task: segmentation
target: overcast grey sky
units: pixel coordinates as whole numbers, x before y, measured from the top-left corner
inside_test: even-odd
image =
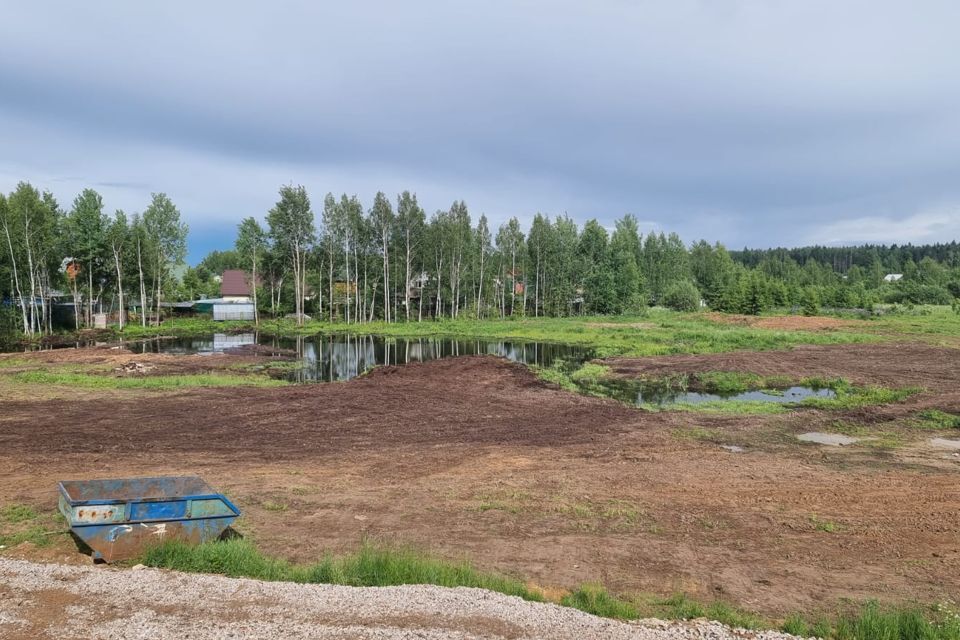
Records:
[[[734,248],[820,243],[933,242],[960,238],[960,1],[754,0],[388,2],[123,2],[11,2],[0,21],[0,190],[9,191],[22,179],[53,191],[64,206],[87,185],[101,191],[109,209],[142,210],[153,190],[169,193],[191,227],[190,260],[232,244],[236,222],[247,215],[264,216],[282,183],[303,183],[318,210],[326,191],[357,193],[368,207],[376,191],[415,190],[429,214],[463,197],[475,218],[484,211],[495,226],[515,214],[526,224],[535,212],[568,213],[581,222],[594,216],[607,226],[626,212],[636,214],[646,230],[678,231],[685,240],[719,240]]]

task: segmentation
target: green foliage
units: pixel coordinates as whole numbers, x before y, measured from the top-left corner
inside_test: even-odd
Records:
[[[570,375],[571,380],[575,383],[582,385],[595,383],[606,377],[610,374],[610,367],[597,363],[588,363],[584,364]]]
[[[803,295],[801,303],[801,310],[804,316],[814,316],[820,314],[820,306],[819,295],[816,289],[812,287],[806,287],[803,291]]]
[[[554,342],[591,347],[597,357],[620,355],[640,356],[688,353],[717,353],[743,349],[750,350],[784,349],[803,344],[841,344],[879,341],[880,337],[871,333],[847,331],[816,332],[794,331],[775,331],[713,321],[699,314],[684,314],[652,308],[642,316],[500,319],[479,320],[465,319],[402,323],[373,322],[362,325],[309,321],[301,328],[290,320],[272,320],[261,324],[260,333],[285,337],[349,332],[401,337],[442,336],[490,338]],[[159,328],[128,327],[123,334],[129,337],[145,337],[158,334],[184,336],[226,331],[242,331],[254,328],[251,322],[214,322],[208,319],[192,318],[168,320]]]
[[[722,400],[692,403],[679,402],[661,406],[643,403],[642,408],[649,411],[661,411],[665,410],[738,415],[773,415],[785,413],[791,410],[789,405],[772,402],[741,400]]]
[[[619,599],[609,594],[607,590],[598,584],[586,584],[561,598],[562,605],[578,609],[594,615],[611,618],[627,620],[632,620],[639,617],[638,609],[633,603]]]
[[[834,390],[836,394],[835,398],[815,397],[806,398],[799,403],[804,406],[830,410],[849,409],[854,409],[872,405],[888,404],[901,401],[919,392],[918,388],[905,388],[893,389],[876,386],[869,386],[863,387],[852,385],[844,380],[840,379],[830,382],[825,386]]]
[[[762,629],[770,626],[763,618],[736,608],[722,601],[716,601],[706,604],[701,603],[691,598],[687,594],[680,593],[665,599],[653,600],[650,609],[650,614],[669,619],[689,620],[700,618],[705,618],[723,623],[734,628],[755,629]]]
[[[949,413],[935,409],[930,409],[918,412],[915,424],[918,428],[929,429],[949,429],[960,428],[960,415]]]
[[[41,526],[30,526],[30,527],[6,533],[0,533],[0,546],[7,547],[12,547],[27,542],[40,547],[49,545],[51,541],[50,531]]]
[[[954,614],[943,615],[934,611],[924,611],[918,608],[885,608],[874,602],[870,602],[856,612],[841,614],[830,637],[840,640],[960,640],[960,619]]]
[[[376,545],[367,541],[356,552],[339,556],[328,555],[315,564],[297,565],[263,555],[249,542],[243,539],[232,539],[193,546],[177,541],[167,541],[146,551],[142,561],[144,565],[190,572],[216,573],[234,577],[245,577],[271,581],[335,584],[355,586],[389,586],[409,584],[431,584],[449,587],[466,586],[486,589],[535,601],[543,600],[538,593],[527,588],[522,582],[504,576],[479,571],[466,562],[451,562],[436,558],[411,548]]]
[[[831,624],[828,620],[821,618],[812,623],[808,622],[804,617],[798,614],[792,614],[786,618],[780,629],[783,632],[802,637],[829,638],[832,632]]]
[[[764,378],[756,374],[746,372],[726,371],[713,371],[698,373],[694,376],[706,392],[721,394],[731,394],[742,393],[750,390],[763,388],[768,385]]]
[[[692,282],[684,280],[670,285],[667,289],[663,297],[663,306],[676,311],[689,312],[693,312],[698,310],[700,305],[700,293]]]
[[[287,384],[285,381],[272,379],[267,377],[250,375],[246,376],[218,373],[203,374],[118,377],[66,371],[29,371],[13,374],[9,379],[20,384],[53,385],[92,389],[149,389],[158,390],[197,387],[238,386],[281,386]]]
[[[0,509],[0,520],[11,523],[18,523],[35,519],[38,514],[33,508],[27,505],[13,503]]]

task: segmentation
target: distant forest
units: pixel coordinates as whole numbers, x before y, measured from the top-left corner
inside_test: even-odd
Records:
[[[277,202],[265,215],[265,225],[251,217],[240,221],[235,246],[209,254],[196,266],[184,267],[188,229],[174,203],[164,193],[153,194],[140,213],[106,212],[99,193],[87,188],[65,208],[50,194],[23,182],[9,195],[0,194],[0,326],[30,335],[53,331],[54,308],[71,305],[76,328],[92,325],[94,312],[110,312],[117,321],[158,322],[169,310],[168,302],[215,298],[219,293],[218,277],[226,268],[248,271],[259,315],[293,315],[300,322],[307,316],[336,322],[422,321],[434,318],[476,318],[635,313],[652,304],[690,312],[701,308],[754,315],[773,308],[812,314],[823,308],[872,310],[876,303],[956,304],[960,294],[960,247],[956,242],[922,246],[870,246],[728,251],[723,245],[700,240],[688,245],[675,234],[641,233],[635,216],[623,215],[611,230],[592,219],[580,224],[569,216],[536,214],[525,229],[515,217],[492,230],[485,215],[474,216],[462,200],[428,216],[413,193],[405,191],[392,199],[381,191],[366,208],[356,196],[326,194],[316,208],[303,186],[281,186]]]
[[[766,249],[745,249],[731,252],[733,259],[747,267],[754,268],[766,259],[790,259],[802,266],[809,260],[814,260],[823,265],[827,265],[839,273],[845,273],[852,267],[870,268],[878,261],[890,273],[902,273],[911,261],[915,264],[928,257],[944,265],[954,268],[960,266],[960,244],[954,241],[929,245],[868,245],[845,247],[810,246],[790,249],[786,248]]]

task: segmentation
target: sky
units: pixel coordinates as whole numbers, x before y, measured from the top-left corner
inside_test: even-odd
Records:
[[[474,219],[484,212],[494,228],[514,215],[527,225],[536,212],[597,220],[609,228],[626,212],[638,216],[642,231],[675,231],[688,242],[703,238],[732,248],[864,243],[924,243],[960,239],[960,7],[956,0],[669,0],[553,0],[278,2],[137,2],[106,0],[84,2],[12,2],[0,23],[0,190],[10,192],[22,179],[53,192],[64,207],[86,186],[100,191],[109,210],[142,211],[153,192],[167,192],[190,227],[188,262],[195,263],[210,250],[232,247],[237,223],[245,216],[265,217],[283,184],[304,184],[318,213],[326,192],[356,194],[369,207],[376,192],[415,191],[428,214],[464,198]]]

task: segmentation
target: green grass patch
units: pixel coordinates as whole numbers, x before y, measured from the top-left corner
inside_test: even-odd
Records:
[[[790,409],[790,405],[771,402],[743,400],[720,400],[694,403],[682,402],[660,405],[649,403],[642,404],[641,408],[648,411],[680,411],[725,414],[746,415],[773,415],[787,413]]]
[[[19,504],[14,503],[6,506],[0,509],[0,520],[9,523],[19,523],[36,519],[38,516],[37,512],[31,507],[27,505]]]
[[[734,394],[741,393],[751,390],[764,388],[766,386],[764,378],[756,374],[744,372],[713,371],[695,374],[696,379],[705,392],[720,394]]]
[[[824,618],[820,618],[812,622],[808,621],[802,616],[798,614],[792,614],[786,618],[781,626],[780,631],[805,638],[811,637],[822,638],[828,638],[832,633],[832,627],[830,621]]]
[[[30,371],[15,374],[9,378],[20,384],[56,385],[90,389],[150,389],[157,390],[198,387],[241,386],[281,386],[289,383],[282,380],[277,380],[262,376],[248,376],[218,373],[179,375],[168,375],[133,377],[119,377],[60,371]]]
[[[192,546],[176,541],[168,541],[147,551],[142,560],[145,565],[182,571],[212,573],[265,580],[348,585],[353,586],[388,586],[408,584],[431,584],[450,587],[464,586],[486,589],[535,601],[542,601],[543,597],[520,581],[497,574],[481,572],[466,562],[451,562],[433,557],[410,548],[381,546],[366,542],[356,552],[339,556],[326,556],[315,564],[299,565],[262,555],[248,540],[234,539]]]
[[[41,547],[50,544],[53,532],[49,531],[45,528],[37,525],[38,526],[31,526],[25,529],[4,533],[0,533],[0,546],[7,547],[13,547],[22,543],[28,542]]]
[[[868,602],[860,607],[841,613],[832,621],[822,618],[810,623],[801,615],[792,615],[781,625],[783,631],[804,637],[819,637],[834,640],[960,640],[960,619],[955,612],[939,607],[886,607],[874,602]]]
[[[676,429],[671,432],[675,438],[683,440],[710,441],[719,441],[720,436],[720,432],[714,429],[710,429],[699,427],[691,427],[687,428]]]
[[[561,604],[570,607],[598,616],[626,620],[632,620],[639,618],[639,610],[632,602],[614,597],[602,586],[595,584],[586,584],[561,598]]]
[[[571,381],[580,386],[595,384],[609,376],[610,372],[610,367],[601,364],[588,362],[583,364],[582,366],[571,373],[570,377]]]
[[[0,511],[0,546],[7,548],[26,542],[39,546],[47,546],[52,540],[54,535],[66,532],[57,528],[66,523],[58,512],[52,512],[40,513],[28,505],[15,503],[4,506]]]
[[[814,530],[827,533],[834,533],[839,532],[842,528],[842,526],[836,523],[819,519],[817,516],[812,516],[810,520]]]
[[[922,410],[916,414],[915,418],[910,421],[910,426],[921,429],[936,430],[956,429],[960,428],[960,415],[949,413],[936,409]]]
[[[717,621],[735,628],[756,629],[772,628],[772,624],[760,616],[742,610],[722,601],[716,601],[709,603],[702,603],[682,593],[664,599],[656,598],[650,600],[643,608],[644,615],[652,616],[670,620],[689,620],[699,618],[706,618]]]
[[[836,394],[834,398],[816,397],[806,398],[799,403],[802,406],[830,410],[844,410],[855,409],[873,405],[888,404],[901,401],[922,390],[914,387],[894,389],[876,386],[855,386],[842,379],[825,381],[817,380],[821,383],[825,382],[824,387],[832,389]]]

